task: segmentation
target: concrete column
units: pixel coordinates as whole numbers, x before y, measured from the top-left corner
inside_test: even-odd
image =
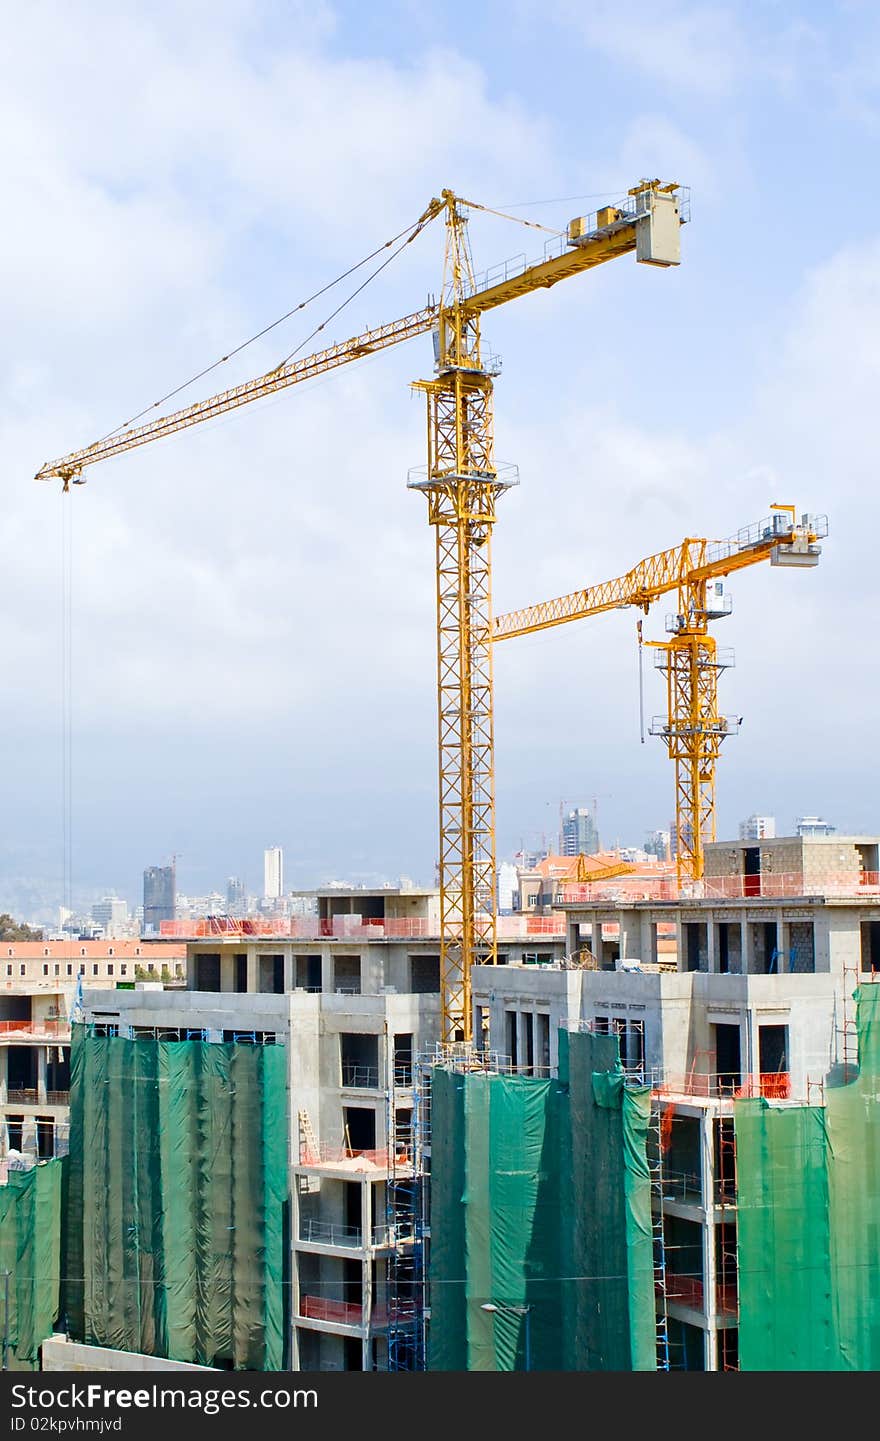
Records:
[[[701,1207],[708,1214],[714,1203],[714,1135],[712,1114],[708,1110],[703,1112],[700,1121],[701,1188]]]
[[[754,962],[754,949],[752,943],[752,934],[747,912],[743,912],[740,919],[741,939],[741,965],[743,975],[752,973]]]
[[[716,941],[716,928],[714,911],[705,912],[706,917],[707,939],[707,967],[709,974],[717,974]]]
[[[759,1054],[756,1016],[754,1010],[750,1007],[746,1014],[745,1025],[745,1047],[742,1054],[742,1067],[744,1075],[750,1076],[758,1074],[759,1066]],[[742,1027],[741,1029],[741,1047],[742,1045]]]
[[[517,1013],[516,1021],[517,1031],[517,1046],[518,1066],[520,1071],[524,1071],[527,1064],[527,1044],[526,1040],[528,1021],[526,1013],[521,1008]]]
[[[371,1371],[371,1323],[373,1303],[372,1284],[372,1270],[370,1252],[365,1246],[362,1259],[362,1371]],[[362,1241],[367,1244],[371,1238],[370,1223],[370,1199],[368,1189],[368,1183],[364,1181],[362,1193]]]
[[[8,1046],[4,1045],[0,1047],[0,1106],[5,1105],[8,1099]]]
[[[233,992],[235,988],[235,956],[225,947],[220,950],[220,986],[221,992]]]
[[[784,944],[784,936],[783,913],[781,906],[777,911],[776,916],[776,932],[777,968],[778,974],[786,973],[788,969],[788,964]]]
[[[44,1106],[47,1102],[47,1082],[48,1048],[40,1045],[37,1049],[37,1103]]]
[[[285,994],[289,994],[294,989],[295,981],[295,962],[294,957],[290,948],[286,947],[284,952],[283,973],[284,979],[283,981]]]
[[[250,946],[247,951],[246,972],[247,970],[247,992],[251,994],[258,992],[258,968],[256,947]]]
[[[599,968],[602,969],[604,961],[602,930],[602,925],[597,913],[593,912],[591,919],[591,939],[590,948]]]
[[[329,944],[321,947],[322,963],[322,989],[323,993],[332,995],[334,991],[333,959]]]
[[[579,927],[579,921],[572,919],[569,915],[566,925],[566,955],[576,958],[581,946],[581,941]]]
[[[289,1170],[288,1175],[291,1201],[288,1245],[291,1288],[290,1301],[290,1364],[292,1370],[300,1369],[301,1354],[299,1329],[295,1319],[299,1311],[300,1290],[297,1247],[300,1229],[300,1177]],[[293,1167],[300,1159],[299,1111],[300,1101],[294,1071],[295,1050],[292,1043],[294,1034],[294,1004],[292,996],[287,998],[290,1042],[286,1047],[287,1057],[287,1108],[289,1165]]]
[[[641,956],[643,960],[651,964],[656,964],[658,960],[657,931],[655,919],[646,911],[641,917]]]
[[[624,911],[620,910],[619,915],[620,930],[619,935],[621,960],[626,959],[643,959],[642,946],[642,920],[641,913],[633,910]]]

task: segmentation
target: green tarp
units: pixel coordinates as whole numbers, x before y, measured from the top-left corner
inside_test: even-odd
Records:
[[[435,1370],[526,1370],[543,1370],[615,1370],[656,1368],[650,1187],[646,1150],[650,1095],[624,1086],[615,1037],[560,1033],[560,1080],[435,1069],[432,1076],[431,1309],[429,1368]]]
[[[572,1168],[571,1185],[565,1189],[571,1199],[564,1220],[571,1247],[569,1301],[572,1317],[565,1330],[575,1345],[573,1370],[656,1370],[656,1340],[650,1180],[647,1157],[647,1139],[651,1102],[649,1088],[625,1086],[619,1063],[617,1037],[560,1031],[560,1076],[568,1079],[570,1091],[570,1127],[567,1139]]]
[[[7,1341],[6,1363],[10,1369],[35,1370],[39,1368],[39,1346],[51,1334],[59,1313],[61,1204],[63,1161],[56,1160],[37,1165],[26,1171],[9,1170],[7,1185],[0,1187],[0,1308],[3,1312],[3,1333]],[[5,1313],[7,1290],[5,1274],[8,1270],[8,1317]]]
[[[761,1100],[735,1102],[741,1370],[880,1370],[880,989],[880,985],[864,985],[856,991],[860,1075],[848,1085],[827,1088],[824,1107],[775,1107]]]
[[[71,1126],[66,1230],[65,1303],[70,1334],[89,1343],[202,1364],[266,1371],[282,1368],[284,1353],[284,1224],[287,1190],[286,1054],[283,1047],[97,1037],[74,1025],[71,1062]]]

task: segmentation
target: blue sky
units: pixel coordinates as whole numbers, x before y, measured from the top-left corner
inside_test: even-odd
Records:
[[[880,11],[875,4],[548,3],[308,5],[218,0],[137,9],[96,2],[85,12],[50,4],[17,15],[1,65],[8,215],[0,240],[5,332],[0,433],[4,488],[2,640],[10,686],[2,714],[4,835],[0,852],[0,904],[20,894],[21,877],[61,878],[61,497],[30,479],[42,461],[91,440],[221,355],[414,219],[442,186],[555,228],[649,174],[692,187],[680,269],[661,273],[625,260],[495,313],[486,331],[505,362],[496,397],[497,456],[520,464],[522,485],[504,500],[495,538],[495,609],[502,610],[611,576],[688,534],[727,535],[780,500],[831,516],[823,563],[805,575],[754,568],[731,581],[736,609],[716,637],[737,650],[737,668],[724,677],[723,708],[746,717],[718,770],[721,834],[754,809],[777,814],[784,830],[798,813],[821,812],[847,831],[880,829],[875,750],[878,502],[874,453],[880,343],[876,152],[880,130]],[[430,343],[416,342],[207,427],[97,467],[68,504],[72,529],[73,885],[138,895],[141,869],[177,853],[181,888],[202,891],[236,872],[258,886],[263,846],[281,842],[291,884],[434,875],[436,825],[432,546],[421,499],[405,491],[407,467],[423,463],[423,415],[408,385],[430,367]],[[672,814],[672,774],[657,741],[639,745],[634,619],[616,614],[505,648],[496,663],[499,853],[554,831],[560,798],[573,805],[600,793],[603,839],[637,842]],[[340,338],[413,309],[439,284],[443,237],[433,229],[354,303],[330,333]],[[254,345],[206,382],[215,389],[274,365],[330,310],[329,302]],[[539,233],[480,218],[471,225],[477,266],[541,248]],[[647,674],[647,712],[662,709],[660,678]]]

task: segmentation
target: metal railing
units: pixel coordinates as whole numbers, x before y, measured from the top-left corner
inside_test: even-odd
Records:
[[[692,1205],[702,1205],[702,1182],[699,1173],[680,1171],[673,1171],[664,1166],[662,1174],[662,1191],[664,1200],[673,1200]]]
[[[690,1096],[704,1098],[734,1099],[759,1098],[779,1100],[793,1100],[790,1072],[757,1073],[738,1076],[731,1073],[694,1073],[680,1077],[652,1077],[649,1081],[655,1093],[662,1096]]]
[[[376,1089],[379,1085],[379,1072],[377,1066],[352,1063],[342,1061],[342,1086],[348,1088]]]
[[[705,876],[700,880],[679,885],[674,877],[621,877],[605,882],[562,884],[558,896],[559,904],[574,905],[610,901],[663,900],[712,900],[764,898],[775,899],[796,899],[808,896],[861,898],[880,894],[880,871],[833,872],[820,876],[805,876],[803,872],[765,872],[752,876]]]
[[[350,1147],[326,1145],[322,1143],[310,1146],[303,1143],[300,1150],[300,1164],[306,1166],[340,1166],[353,1171],[363,1171],[375,1168],[387,1169],[389,1162],[389,1153],[387,1148],[355,1149]],[[399,1155],[396,1159],[396,1164],[400,1167],[401,1159]]]
[[[705,1289],[703,1280],[697,1277],[666,1272],[666,1296],[668,1301],[697,1311],[705,1315]],[[738,1309],[737,1289],[735,1284],[718,1282],[715,1288],[716,1309],[721,1315],[736,1316]]]
[[[166,934],[182,939],[204,939],[212,937],[236,937],[273,940],[282,939],[307,940],[347,939],[378,940],[440,940],[441,930],[439,917],[396,917],[374,918],[355,914],[322,919],[312,917],[278,918],[265,921],[215,917],[191,921],[163,922],[169,929]],[[565,924],[563,916],[540,916],[519,913],[497,918],[498,939],[515,939],[533,936],[563,936]]]
[[[66,1019],[24,1019],[0,1020],[0,1036],[20,1034],[35,1037],[45,1036],[54,1039],[62,1038],[70,1040],[70,1025]]]
[[[301,1295],[299,1303],[299,1317],[350,1326],[364,1326],[366,1319],[363,1304],[347,1302],[321,1296]],[[368,1317],[372,1329],[382,1329],[388,1325],[388,1306],[381,1302],[372,1307]],[[402,1308],[414,1315],[416,1310],[411,1303],[397,1302],[397,1310]]]
[[[302,1295],[299,1304],[299,1315],[304,1318],[352,1326],[362,1326],[364,1318],[362,1305],[349,1303],[324,1297]]]
[[[70,1095],[69,1090],[58,1091],[47,1090],[43,1098],[40,1098],[38,1090],[34,1088],[14,1088],[7,1091],[7,1104],[19,1104],[32,1105],[43,1104],[52,1106],[61,1105],[69,1105]]]
[[[703,877],[702,881],[692,884],[700,888],[700,898],[714,899],[766,897],[771,898],[796,898],[807,895],[836,896],[858,896],[873,892],[880,894],[880,872],[851,870],[830,873],[820,876],[805,876],[803,872],[774,873],[766,871],[757,875],[725,877]]]
[[[362,1232],[360,1228],[311,1219],[302,1221],[300,1228],[300,1241],[337,1247],[360,1249],[362,1245]]]
[[[734,535],[708,545],[706,553],[706,564],[712,564],[735,556],[771,540],[778,540],[782,543],[792,540],[793,530],[790,518],[786,515],[778,512],[773,515],[738,530]],[[803,516],[805,527],[819,538],[827,537],[829,528],[827,513]]]

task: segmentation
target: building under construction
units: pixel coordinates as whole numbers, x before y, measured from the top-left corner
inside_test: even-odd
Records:
[[[709,847],[706,879],[687,897],[615,894],[616,879],[564,887],[555,917],[507,916],[506,963],[473,968],[474,1044],[442,1041],[435,892],[335,893],[306,936],[248,935],[248,922],[188,941],[186,991],[91,991],[72,1048],[70,1157],[43,1167],[43,1217],[61,1217],[54,1310],[63,1330],[42,1343],[42,1365],[130,1366],[132,1353],[179,1364],[264,1370],[575,1369],[875,1369],[878,1283],[876,1109],[880,900],[876,837],[771,840]],[[54,1305],[45,1284],[38,1301],[23,1294],[21,1364],[33,1364]],[[0,1223],[0,1247],[25,1246],[35,1195],[12,1198]],[[672,924],[678,945],[675,970],[651,948]],[[532,961],[537,926],[547,960]]]
[[[612,885],[572,886],[560,900],[568,921],[564,963],[474,971],[475,1033],[489,1040],[483,1060],[445,1061],[433,1084],[430,1329],[429,1355],[438,1367],[522,1368],[527,1344],[533,1369],[874,1369],[880,1361],[874,1327],[880,1260],[874,1220],[880,1198],[876,1129],[877,1025],[880,1013],[880,889],[876,837],[834,837],[709,846],[706,877],[686,899],[614,898]],[[657,933],[673,916],[678,934],[678,967],[672,974],[657,961]]]

